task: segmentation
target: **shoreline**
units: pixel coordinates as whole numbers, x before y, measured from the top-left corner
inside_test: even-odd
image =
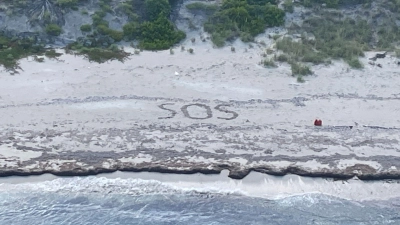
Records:
[[[81,177],[103,175],[119,172],[131,172],[138,173],[142,172],[157,173],[169,175],[191,175],[195,174],[210,175],[219,175],[224,170],[228,170],[229,172],[227,176],[232,179],[239,180],[245,179],[250,173],[255,172],[271,176],[282,177],[289,175],[294,175],[311,178],[331,179],[347,181],[356,178],[365,181],[375,181],[396,180],[400,180],[400,173],[393,172],[391,173],[370,173],[358,174],[359,172],[364,170],[365,165],[356,165],[351,168],[354,172],[342,171],[333,172],[329,171],[307,171],[300,167],[288,167],[281,169],[266,167],[259,167],[246,169],[236,168],[231,168],[224,165],[218,167],[220,168],[211,169],[202,167],[190,169],[178,169],[155,166],[153,167],[138,167],[114,168],[115,169],[107,168],[100,168],[93,170],[85,170],[85,168],[73,168],[72,170],[58,171],[0,171],[0,178],[14,177],[16,176],[23,177],[47,175],[47,174],[62,177],[72,177],[77,176]]]
[[[250,197],[256,197],[270,199],[279,199],[297,195],[310,194],[318,194],[329,195],[344,199],[358,201],[384,201],[400,197],[400,184],[399,182],[364,181],[353,179],[343,182],[330,179],[304,177],[293,175],[288,175],[280,177],[262,174],[257,172],[253,172],[247,177],[242,180],[236,180],[228,178],[228,171],[224,170],[221,174],[208,175],[200,174],[185,175],[181,174],[163,174],[155,172],[117,172],[84,177],[78,176],[68,178],[55,176],[49,174],[37,176],[31,176],[27,178],[17,177],[0,178],[0,190],[7,190],[11,188],[15,190],[30,188],[42,192],[51,191],[68,191],[74,185],[74,191],[79,190],[85,192],[95,192],[104,191],[108,192],[119,193],[118,190],[108,189],[119,184],[128,187],[131,185],[135,186],[138,180],[160,182],[174,189],[184,191],[192,191],[204,193],[234,193]],[[90,183],[90,190],[86,187]],[[122,192],[128,194],[129,190]]]

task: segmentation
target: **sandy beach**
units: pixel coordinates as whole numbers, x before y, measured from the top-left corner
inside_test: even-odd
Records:
[[[368,58],[374,56],[375,52],[367,52],[366,57],[361,59],[365,66],[363,70],[352,70],[346,64],[337,61],[330,65],[313,66],[314,75],[305,77],[306,83],[297,83],[295,78],[291,77],[289,64],[282,64],[272,70],[259,65],[266,47],[256,45],[252,48],[238,41],[233,44],[237,52],[231,52],[230,46],[215,50],[209,43],[191,43],[189,38],[183,45],[194,49],[194,55],[182,50],[177,45],[172,56],[169,51],[149,52],[145,51],[131,57],[123,63],[114,60],[103,64],[91,63],[80,56],[63,54],[58,60],[46,59],[44,63],[35,62],[30,58],[21,60],[20,65],[23,71],[13,76],[3,70],[0,74],[0,162],[2,176],[50,173],[61,175],[80,175],[116,171],[151,171],[181,173],[217,173],[228,168],[231,178],[244,178],[251,170],[276,175],[293,174],[322,177],[373,179],[400,178],[400,145],[400,120],[398,115],[400,110],[400,86],[397,59],[391,56],[378,60],[382,67],[368,64]],[[313,121],[319,117],[323,122],[323,127],[313,127]],[[129,47],[124,49],[133,52]]]

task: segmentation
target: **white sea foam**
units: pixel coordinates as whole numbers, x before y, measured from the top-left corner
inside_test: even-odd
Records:
[[[223,171],[220,175],[204,175],[200,174],[190,175],[167,174],[149,173],[145,172],[139,173],[117,172],[110,174],[106,174],[95,176],[84,177],[62,178],[49,175],[45,175],[27,178],[5,178],[0,179],[0,191],[45,192],[99,193],[107,193],[137,195],[167,194],[186,194],[195,195],[200,194],[223,195],[242,195],[254,197],[259,197],[276,200],[290,197],[291,201],[296,199],[296,196],[303,196],[301,199],[304,199],[304,194],[321,194],[333,196],[345,199],[361,201],[366,200],[384,200],[400,197],[400,184],[397,182],[369,181],[367,182],[353,179],[348,181],[335,181],[328,179],[302,177],[294,175],[289,175],[282,177],[278,177],[257,173],[252,173],[243,180],[235,180],[229,179],[226,175],[227,171]]]

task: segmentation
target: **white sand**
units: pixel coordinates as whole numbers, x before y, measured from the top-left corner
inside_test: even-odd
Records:
[[[360,163],[370,166],[380,172],[387,172],[392,165],[399,169],[399,160],[387,161],[391,157],[400,157],[399,130],[370,129],[362,126],[400,127],[399,105],[400,87],[397,59],[390,56],[379,60],[383,68],[367,64],[368,58],[376,53],[370,52],[362,60],[366,67],[361,70],[352,70],[340,61],[328,66],[319,65],[313,68],[315,75],[306,77],[306,83],[300,84],[290,74],[290,67],[284,63],[275,69],[266,69],[259,65],[265,48],[261,46],[250,48],[239,41],[234,43],[237,52],[232,53],[229,46],[215,50],[208,42],[191,44],[189,40],[183,45],[193,48],[195,53],[181,52],[178,46],[172,56],[169,51],[145,52],[132,56],[124,63],[114,61],[101,64],[91,63],[79,56],[63,55],[58,61],[47,59],[45,63],[38,63],[29,58],[21,61],[22,73],[12,76],[3,70],[0,74],[0,135],[4,140],[0,145],[0,165],[15,171],[17,162],[26,162],[24,167],[39,170],[60,168],[53,165],[54,159],[36,157],[44,150],[63,161],[63,152],[92,151],[97,152],[125,154],[98,158],[96,165],[107,168],[114,164],[122,163],[134,165],[148,163],[178,168],[196,163],[204,167],[226,163],[240,167],[271,166],[284,169],[289,165],[314,170],[330,168],[342,170]],[[213,113],[212,118],[204,120],[195,120],[185,117],[181,109],[184,105],[201,102],[208,105]],[[15,157],[6,162],[1,160],[13,155],[7,146],[16,143],[20,146],[33,148],[37,155],[25,150],[24,157]],[[225,108],[240,115],[234,120],[223,120],[232,115],[214,109],[222,101],[233,101],[231,106]],[[193,117],[206,117],[204,108],[193,106],[187,109]],[[327,126],[354,125],[356,121],[359,125],[353,129],[325,130]],[[178,113],[171,119],[158,119],[172,114],[159,108],[162,103],[172,103],[164,106]],[[227,129],[232,126],[240,127],[245,130],[217,131],[208,124]],[[313,119],[322,118],[324,127],[318,130],[313,127]],[[296,97],[306,98],[301,107],[294,101]],[[163,128],[149,128],[152,126],[175,128],[180,132],[167,131]],[[172,157],[168,151],[173,151],[186,156]],[[76,162],[86,166],[88,161],[82,161],[76,156]],[[86,99],[89,97],[104,97],[108,99]],[[189,127],[196,124],[201,124],[196,130]],[[110,133],[109,129],[119,129],[118,133]],[[290,163],[281,156],[291,156]],[[49,133],[51,137],[40,137]],[[8,140],[11,135],[16,140]],[[316,162],[313,157],[320,157]],[[215,153],[222,157],[217,159]]]

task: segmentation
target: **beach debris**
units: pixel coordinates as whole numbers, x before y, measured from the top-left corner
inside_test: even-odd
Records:
[[[375,61],[379,58],[385,58],[387,53],[388,52],[383,52],[385,53],[377,53],[374,57],[370,58],[369,59],[373,61]]]
[[[382,68],[382,65],[381,64],[377,64],[378,67],[381,68]]]
[[[385,53],[377,53],[375,57],[378,58],[385,58],[386,57],[386,53],[388,52],[383,52]]]
[[[322,126],[322,120],[318,119],[315,119],[314,124],[314,126]]]

